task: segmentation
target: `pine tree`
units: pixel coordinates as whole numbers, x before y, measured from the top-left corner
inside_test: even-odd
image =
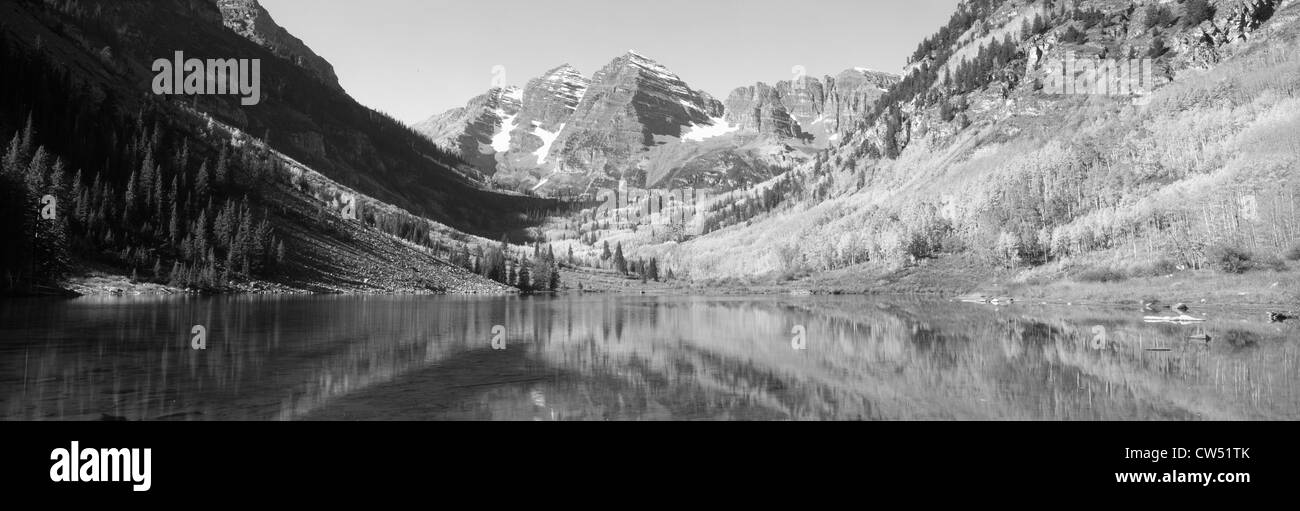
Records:
[[[21,141],[18,133],[15,133],[11,140],[4,157],[1,169],[4,175],[16,175],[19,171],[21,161],[25,161],[21,156]]]
[[[214,235],[217,246],[224,250],[231,251],[236,225],[235,212],[231,201],[227,201],[218,214],[214,223]]]
[[[196,197],[200,203],[207,200],[209,195],[211,186],[207,160],[205,159],[201,164],[196,177],[195,186]]]
[[[218,157],[215,173],[215,181],[217,186],[227,186],[231,178],[229,170],[228,154],[228,150],[226,146],[223,146]]]
[[[550,266],[549,268],[550,272],[548,280],[548,289],[553,292],[558,291],[561,281],[560,273],[558,264],[552,256],[550,259]]]
[[[617,243],[617,245],[613,258],[613,262],[615,269],[622,274],[627,274],[627,262],[625,259],[621,246],[621,242]]]
[[[25,183],[28,191],[35,197],[40,197],[45,187],[47,174],[49,171],[49,158],[47,153],[43,146],[39,146],[32,157],[28,166],[25,178]]]
[[[882,135],[883,153],[886,158],[893,159],[897,158],[901,151],[901,147],[898,142],[897,138],[901,130],[902,124],[901,112],[897,105],[893,105],[889,109],[886,119],[884,135]]]
[[[189,150],[189,139],[185,137],[182,141],[182,145],[181,150],[176,153],[172,162],[172,168],[178,172],[184,172],[184,171],[188,165],[190,151]]]
[[[522,290],[527,291],[532,289],[532,284],[533,278],[530,269],[532,262],[526,259],[520,261],[516,287]]]
[[[172,271],[169,278],[168,285],[175,287],[182,287],[184,284],[185,272],[181,263],[178,261],[174,263]]]
[[[253,238],[255,257],[254,271],[261,271],[265,266],[271,257],[271,253],[274,247],[273,242],[273,229],[264,212],[263,219],[257,225]]]
[[[154,184],[154,174],[157,168],[153,160],[152,151],[144,153],[146,154],[139,170],[139,179],[136,192],[141,202],[138,206],[138,211],[146,211],[150,209],[152,204],[151,190]]]
[[[35,143],[37,134],[33,124],[33,114],[29,111],[23,131],[18,150],[15,155],[19,161],[26,161],[32,153],[32,147]]]
[[[234,244],[238,247],[239,256],[237,261],[242,274],[247,275],[251,275],[251,260],[254,256],[253,251],[253,233],[252,215],[247,206],[247,201],[245,198],[245,204],[240,211],[240,215],[241,219]]]
[[[191,233],[194,237],[195,245],[201,254],[206,254],[210,246],[207,224],[207,210],[205,209],[199,211],[199,216],[194,222],[191,228]]]
[[[169,239],[172,244],[175,245],[179,242],[182,236],[180,222],[180,218],[175,201],[172,201],[169,224]]]
[[[506,264],[505,259],[508,249],[508,245],[505,237],[503,237],[497,246],[491,249],[486,253],[482,268],[484,276],[491,280],[502,283],[506,283]]]

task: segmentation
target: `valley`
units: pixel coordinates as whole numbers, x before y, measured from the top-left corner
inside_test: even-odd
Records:
[[[590,74],[563,63],[519,85],[500,83],[460,106],[407,126],[348,97],[329,63],[277,24],[255,0],[190,1],[155,10],[90,0],[60,5],[27,1],[6,4],[6,61],[47,79],[83,113],[56,108],[46,87],[10,84],[0,119],[11,196],[36,198],[53,189],[72,216],[48,227],[28,209],[14,209],[10,235],[25,240],[7,255],[9,293],[61,287],[104,294],[169,292],[484,293],[532,292],[922,294],[951,298],[972,293],[1054,303],[1139,303],[1151,299],[1296,309],[1300,266],[1300,129],[1300,61],[1295,54],[1300,8],[1286,0],[1164,2],[968,0],[905,60],[898,75],[851,66],[838,74],[741,85],[716,99],[651,57],[629,49]],[[238,98],[139,96],[151,59],[184,38],[206,41],[186,56],[257,55],[264,59],[263,105],[241,109]],[[1109,70],[1117,61],[1151,73],[1143,88],[1112,90]],[[200,32],[177,33],[180,19],[198,20]],[[211,173],[221,160],[234,170],[217,183]],[[669,191],[691,190],[693,200],[662,198]],[[145,24],[165,27],[156,31],[109,30]],[[102,112],[94,130],[83,112]],[[28,251],[50,255],[34,266]]]

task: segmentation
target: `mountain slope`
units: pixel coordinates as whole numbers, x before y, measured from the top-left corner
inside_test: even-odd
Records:
[[[311,71],[277,55],[226,26],[223,14],[215,2],[198,0],[134,2],[90,0],[43,17],[38,30],[75,32],[80,55],[66,55],[73,59],[89,59],[88,68],[110,66],[111,84],[129,109],[148,88],[154,74],[149,68],[155,57],[169,57],[180,48],[188,58],[261,58],[262,100],[257,106],[243,107],[235,96],[220,95],[192,96],[184,99],[223,122],[265,140],[273,147],[340,182],[366,194],[465,231],[492,237],[528,227],[517,220],[523,212],[547,207],[547,202],[486,192],[475,170],[393,119],[369,109],[322,81]],[[21,1],[15,4],[30,12],[38,2]],[[98,56],[106,47],[111,57],[106,61]]]
[[[962,277],[907,285],[936,285],[946,291],[997,277],[1017,282],[1159,277],[1202,268],[1287,269],[1283,256],[1300,253],[1300,179],[1295,172],[1300,158],[1300,60],[1293,51],[1300,33],[1300,9],[1294,1],[1210,2],[1208,10],[1191,9],[1192,4],[1082,1],[1074,8],[1049,8],[1042,2],[976,0],[963,3],[947,26],[918,46],[906,77],[883,95],[854,131],[809,162],[753,188],[716,197],[695,208],[704,236],[664,240],[665,227],[630,229],[587,223],[574,252],[594,262],[603,242],[620,243],[629,258],[656,258],[662,266],[695,279],[805,279],[807,285],[854,291],[878,289],[897,275],[925,276],[928,267]],[[1130,58],[1153,71],[1138,92],[1086,93],[1108,61]],[[1070,58],[1091,63],[1072,69],[1081,87],[1071,94],[1053,89]]]
[[[268,285],[314,291],[502,292],[510,289],[463,270],[496,239],[532,224],[529,214],[549,206],[549,202],[483,191],[465,165],[398,123],[361,106],[304,69],[229,30],[216,3],[195,0],[178,2],[4,2],[0,6],[4,68],[24,78],[0,85],[0,135],[11,142],[4,150],[3,190],[7,215],[19,220],[5,226],[16,243],[4,251],[5,290],[30,289],[94,267],[180,287],[224,291]],[[263,103],[242,108],[237,97],[215,95],[178,98],[150,94],[152,58],[182,49],[187,57],[262,58]],[[30,205],[45,194],[57,199],[53,218],[40,217]]]
[[[498,149],[504,151],[509,149],[508,138],[503,144],[501,134],[509,134],[513,119],[518,116],[521,107],[522,91],[514,87],[490,89],[487,93],[471,99],[465,106],[453,109],[411,126],[440,146],[454,150],[468,163],[490,175],[495,172],[497,161],[495,157]]]

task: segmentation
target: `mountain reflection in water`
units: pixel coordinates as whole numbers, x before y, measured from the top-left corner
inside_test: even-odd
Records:
[[[1142,324],[1140,312],[1017,306],[1005,308],[904,298],[856,297],[724,297],[568,295],[557,297],[344,296],[85,298],[67,301],[15,300],[0,302],[0,419],[15,420],[126,418],[130,420],[445,419],[489,420],[874,419],[1028,419],[1033,420],[1298,419],[1300,407],[1296,326],[1224,319],[1198,325]],[[190,349],[193,325],[207,328],[207,350]],[[503,325],[505,350],[493,349],[494,325]],[[801,331],[805,350],[794,349],[792,341]]]

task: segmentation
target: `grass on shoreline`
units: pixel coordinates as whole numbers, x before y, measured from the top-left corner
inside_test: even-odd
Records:
[[[901,269],[868,264],[791,279],[771,278],[646,282],[611,271],[585,268],[566,268],[562,270],[563,291],[656,294],[728,295],[809,293],[816,294],[874,294],[925,295],[948,298],[971,294],[1009,297],[1022,302],[1082,305],[1134,305],[1154,301],[1167,305],[1180,302],[1208,306],[1264,308],[1281,311],[1300,312],[1300,269],[1293,263],[1274,270],[1260,270],[1237,274],[1208,270],[1177,271],[1163,276],[1136,277],[1098,282],[1080,281],[1060,274],[992,269],[969,256],[953,256],[926,261]],[[133,283],[126,277],[94,272],[72,282],[72,289],[82,294],[176,294],[185,291],[167,286]]]
[[[1126,305],[1155,301],[1167,305],[1180,302],[1224,306],[1249,306],[1268,307],[1281,311],[1300,311],[1300,270],[1294,262],[1272,269],[1233,274],[1212,270],[1184,270],[1158,276],[1143,276],[1096,282],[1079,281],[1059,271],[1052,273],[991,268],[970,256],[948,256],[901,269],[867,264],[785,280],[774,278],[700,280],[692,282],[657,283],[644,289],[633,282],[612,291],[670,292],[708,294],[770,294],[798,292],[821,294],[875,294],[928,295],[952,298],[970,294],[1011,297],[1015,300],[1067,304]]]

